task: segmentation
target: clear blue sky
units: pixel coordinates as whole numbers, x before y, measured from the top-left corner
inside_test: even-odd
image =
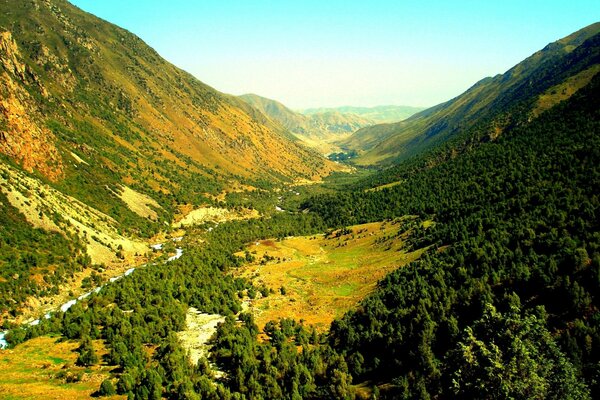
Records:
[[[430,106],[447,100],[461,93],[481,78],[503,72],[549,43],[597,21],[600,16],[600,0],[504,0],[500,1],[484,0],[394,0],[335,1],[319,0],[292,1],[234,0],[70,0],[77,6],[135,33],[167,59],[218,90],[236,95],[250,92],[276,99],[293,108],[350,105],[368,106],[389,104]]]

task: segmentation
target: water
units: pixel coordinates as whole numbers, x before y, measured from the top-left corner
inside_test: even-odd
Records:
[[[68,301],[59,307],[61,312],[65,312],[79,301],[85,299],[93,293],[99,293],[104,285],[101,285],[88,292],[81,295],[76,299],[73,299]],[[121,275],[110,278],[108,282],[112,283],[124,277],[132,274],[137,268],[130,268]],[[183,254],[183,249],[179,248],[176,248],[176,254],[168,258],[165,262],[170,262],[180,258]],[[9,345],[5,339],[7,331],[0,332],[0,349],[5,348]],[[30,326],[35,326],[39,324],[41,320],[37,319],[26,324]],[[150,246],[153,248],[158,250],[162,249],[163,244],[161,243]],[[50,319],[52,312],[49,312],[44,315],[44,319]],[[180,241],[182,238],[174,238],[173,241]]]
[[[183,250],[180,248],[176,248],[176,254],[168,258],[166,262],[170,262],[175,260],[179,258],[183,255]]]
[[[60,310],[61,312],[65,312],[70,308],[77,303],[77,299],[72,299],[65,303],[66,304],[61,305]]]

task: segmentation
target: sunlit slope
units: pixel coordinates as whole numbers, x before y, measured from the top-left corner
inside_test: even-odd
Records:
[[[311,178],[325,174],[331,169],[326,161],[297,143],[285,130],[239,100],[222,94],[166,61],[139,38],[127,31],[84,12],[63,0],[17,2],[4,0],[0,3],[4,11],[0,17],[0,45],[1,49],[0,90],[3,96],[0,106],[1,152],[16,160],[28,171],[36,170],[56,182],[70,176],[66,153],[73,151],[89,162],[85,155],[95,160],[97,168],[110,169],[115,178],[144,183],[155,189],[176,190],[179,177],[190,172],[207,177],[265,178],[283,179],[299,177]]]
[[[377,125],[362,129],[340,144],[343,148],[362,151],[362,155],[356,162],[360,164],[387,164],[410,156],[452,137],[458,133],[477,129],[492,141],[508,127],[529,122],[539,114],[540,107],[547,108],[568,97],[591,80],[598,71],[600,23],[596,23],[562,39],[548,45],[505,73],[483,79],[459,96],[447,102],[423,111],[404,121],[398,123]]]

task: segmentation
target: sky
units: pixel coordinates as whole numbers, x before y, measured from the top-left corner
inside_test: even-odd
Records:
[[[600,0],[501,0],[366,0],[362,1],[312,0],[297,1],[279,0],[69,0],[86,11],[135,33],[168,60],[220,91],[236,95],[254,93],[277,100],[294,109],[315,107],[396,105],[431,106],[455,97],[484,77],[502,73],[547,44],[597,21],[600,16]]]

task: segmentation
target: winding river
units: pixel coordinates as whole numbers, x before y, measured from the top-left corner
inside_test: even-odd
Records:
[[[75,299],[72,299],[63,304],[58,308],[61,312],[65,312],[79,301],[85,299],[93,293],[99,293],[103,287],[133,273],[137,268],[130,268],[121,275],[110,278],[109,282],[95,288],[88,292],[81,295]],[[167,259],[165,263],[174,261],[183,255],[183,248],[176,248],[175,254]],[[8,346],[5,336],[8,331],[0,332],[0,349],[5,348]],[[25,324],[27,326],[33,326],[37,325],[41,322],[40,319],[36,319]],[[161,242],[150,247],[156,250],[161,250],[163,245]],[[43,319],[49,319],[53,312],[51,311],[44,315]],[[173,241],[180,241],[182,238],[173,238]],[[142,264],[139,268],[146,266],[146,264]]]

